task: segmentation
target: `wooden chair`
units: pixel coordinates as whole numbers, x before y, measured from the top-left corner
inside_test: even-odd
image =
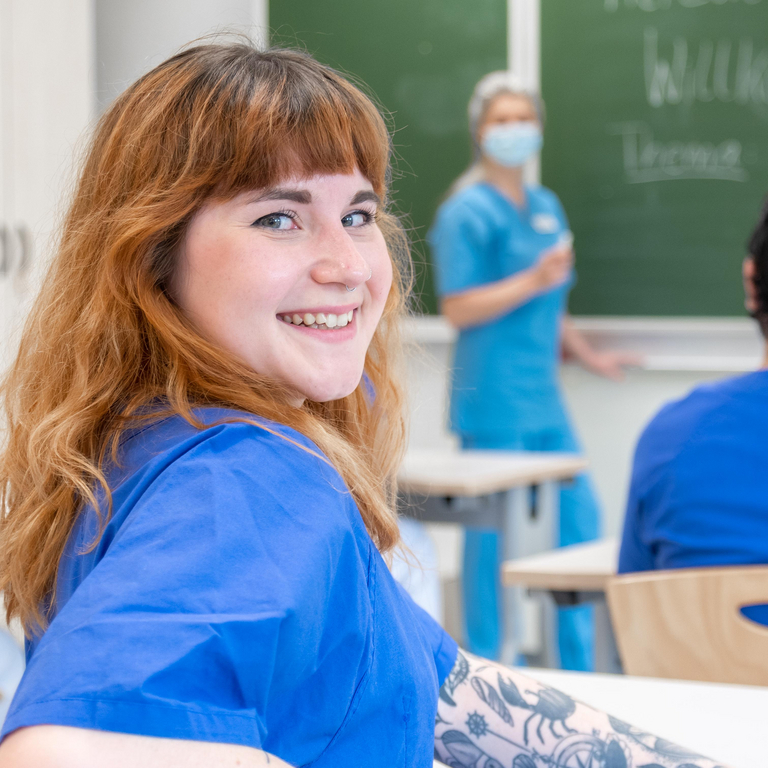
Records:
[[[768,566],[700,568],[636,573],[612,577],[608,584],[607,597],[618,647],[625,673],[632,675],[768,686],[768,629],[745,618],[738,609],[744,605],[768,603]]]

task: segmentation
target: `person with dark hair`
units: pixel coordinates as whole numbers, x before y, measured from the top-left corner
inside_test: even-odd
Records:
[[[704,566],[768,564],[768,467],[765,448],[768,431],[768,342],[760,370],[698,387],[681,400],[668,404],[651,420],[637,443],[619,559],[619,572]],[[759,324],[763,335],[768,340],[768,208],[766,204],[750,239],[743,269],[746,308]],[[768,606],[753,606],[742,609],[749,618],[768,625]]]
[[[3,386],[5,442],[0,457],[0,582],[8,619],[19,619],[27,636],[27,667],[0,734],[2,768],[223,768],[290,765],[335,768],[431,768],[434,751],[454,768],[566,764],[563,755],[579,754],[584,766],[611,754],[615,768],[654,763],[659,751],[628,739],[623,724],[509,669],[466,654],[395,582],[386,563],[399,543],[394,489],[404,438],[398,333],[409,282],[407,242],[388,205],[390,139],[385,123],[369,98],[335,71],[299,51],[234,44],[196,44],[142,76],[105,112],[91,144],[51,268],[24,332],[17,358]],[[536,698],[547,703],[536,729],[528,721]],[[712,761],[696,757],[696,768],[712,768]]]

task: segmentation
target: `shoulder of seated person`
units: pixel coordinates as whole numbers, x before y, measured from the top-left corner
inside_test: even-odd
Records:
[[[729,379],[710,382],[697,386],[680,399],[668,403],[661,408],[645,428],[644,435],[663,435],[666,439],[683,442],[700,424],[713,414],[720,412],[730,404],[739,393],[741,376]],[[671,425],[674,425],[674,431],[670,432]]]
[[[727,405],[735,399],[740,399],[756,392],[760,393],[762,383],[759,379],[764,378],[764,395],[768,400],[768,371],[758,371],[700,384],[695,387],[685,396],[669,405],[676,409],[695,408],[702,412],[711,412]]]

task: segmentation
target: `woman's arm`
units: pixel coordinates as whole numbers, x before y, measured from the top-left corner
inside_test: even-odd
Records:
[[[0,764],[5,768],[100,768],[107,766],[111,768],[259,768],[269,765],[278,768],[289,768],[287,763],[263,751],[238,745],[151,737],[51,725],[43,725],[20,729],[7,737],[0,748]]]
[[[440,691],[435,737],[435,757],[455,768],[540,768],[546,766],[604,766],[612,768],[643,766],[650,768],[725,768],[720,764],[637,729],[606,714],[574,700],[569,696],[499,664],[459,651],[456,664]]]
[[[538,294],[551,289],[561,284],[567,279],[573,264],[573,253],[569,245],[561,245],[544,252],[534,266],[516,273],[501,280],[447,296],[442,300],[441,311],[453,326],[460,329],[484,323],[494,319],[525,303]]]
[[[562,322],[562,344],[567,356],[573,357],[586,369],[601,376],[617,381],[624,380],[624,366],[637,365],[641,362],[640,356],[634,354],[595,350],[589,343],[584,336],[575,326],[570,316],[566,315]]]

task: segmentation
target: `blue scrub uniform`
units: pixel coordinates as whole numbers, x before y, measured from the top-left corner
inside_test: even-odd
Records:
[[[456,345],[450,402],[450,423],[465,448],[558,451],[580,450],[564,406],[558,382],[561,324],[570,283],[543,293],[495,320],[460,331]],[[445,296],[492,283],[533,266],[543,251],[555,245],[569,227],[556,195],[543,187],[526,187],[527,210],[518,209],[502,193],[487,183],[477,183],[457,193],[441,206],[429,235],[440,296]],[[499,585],[500,545],[494,532],[468,531],[465,538],[464,579],[466,633],[469,651],[497,659],[500,649],[499,614]],[[560,504],[560,545],[574,544],[598,537],[598,508],[588,477],[582,476],[562,489]],[[593,665],[591,609],[587,607],[560,609],[559,630],[561,665],[567,669],[590,670]]]
[[[637,445],[619,560],[619,572],[626,572],[707,566],[768,564],[768,451],[765,444],[768,431],[768,371],[761,371],[699,387],[681,400],[665,406],[647,426]],[[768,624],[768,605],[743,609],[749,617],[762,624]]]
[[[279,424],[213,424],[236,413],[208,408],[199,414],[209,427],[199,431],[177,416],[132,433],[122,447],[120,466],[109,473],[115,511],[95,549],[87,550],[99,528],[92,508],[82,513],[61,561],[55,616],[46,633],[29,644],[27,668],[4,725],[3,736],[18,728],[38,724],[55,724],[151,736],[241,744],[266,750],[297,766],[421,766],[431,768],[438,690],[456,660],[457,645],[394,582],[340,476],[305,437]]]

